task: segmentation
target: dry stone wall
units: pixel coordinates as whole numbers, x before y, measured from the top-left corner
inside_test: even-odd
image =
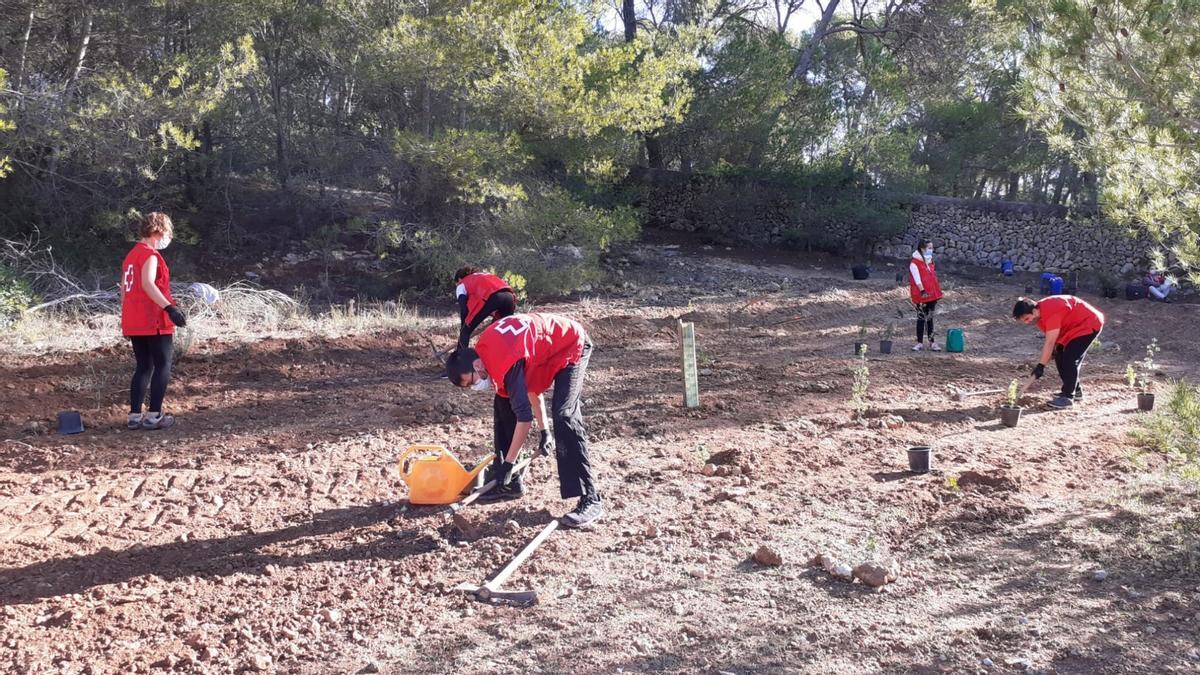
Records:
[[[1121,276],[1140,274],[1148,265],[1147,254],[1154,246],[1147,237],[1131,237],[1123,228],[1090,216],[1068,218],[1065,207],[1034,204],[961,199],[921,195],[887,195],[887,199],[907,207],[911,217],[905,230],[875,245],[872,252],[879,257],[909,258],[919,237],[932,239],[940,260],[973,265],[1000,267],[1002,259],[1011,259],[1017,271],[1095,271]],[[803,207],[784,186],[746,180],[641,169],[630,177],[642,192],[641,204],[650,225],[683,231],[707,233],[721,239],[759,244],[781,244],[789,230],[799,227],[796,218]],[[852,228],[840,223],[829,223],[826,231],[830,238],[847,243],[846,250],[862,250],[853,245],[858,236]]]
[[[1004,259],[1010,259],[1018,271],[1101,271],[1119,275],[1139,274],[1148,265],[1147,254],[1154,246],[1147,237],[1132,237],[1122,228],[1097,218],[1068,219],[1064,208],[1045,205],[955,199],[925,196],[906,196],[899,199],[911,206],[910,222],[906,231],[877,246],[876,253],[881,256],[906,258],[910,256],[919,238],[930,238],[940,259],[982,266],[999,266]]]

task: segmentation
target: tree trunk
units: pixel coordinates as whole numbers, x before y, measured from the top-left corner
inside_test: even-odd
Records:
[[[801,53],[791,74],[788,84],[789,90],[804,82],[811,67],[815,50],[824,37],[824,32],[830,23],[839,4],[839,0],[828,0],[820,19],[814,29],[812,38]]]
[[[68,76],[58,110],[65,116],[69,108],[81,75],[92,36],[93,14],[91,6],[85,4],[82,9],[82,14],[80,22],[80,37],[74,55],[71,68]],[[47,170],[52,177],[57,174],[57,165],[62,150],[61,145],[56,143],[52,151]]]
[[[1058,174],[1055,179],[1053,194],[1051,203],[1055,205],[1061,205],[1064,188],[1066,184],[1067,177],[1070,167],[1069,162],[1065,159],[1059,167]]]
[[[21,91],[25,72],[27,50],[35,17],[35,6],[31,6],[28,17],[26,28],[23,35],[20,52],[14,87],[17,91]],[[18,98],[19,103],[22,98]]]
[[[1008,181],[1005,200],[1010,201],[1016,201],[1019,191],[1020,173],[1010,171],[1008,174]]]
[[[625,42],[633,42],[635,38],[637,25],[634,4],[634,0],[623,0],[621,13],[624,27],[624,34]]]

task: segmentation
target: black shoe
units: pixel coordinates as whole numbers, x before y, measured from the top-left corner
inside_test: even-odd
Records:
[[[493,487],[487,492],[482,494],[479,498],[479,502],[493,502],[513,500],[523,497],[525,493],[522,477],[519,475],[511,478],[507,484]]]
[[[1072,398],[1075,402],[1079,402],[1083,400],[1084,396],[1082,388],[1078,385]]]
[[[603,516],[604,510],[599,495],[586,495],[581,497],[577,506],[573,511],[566,514],[559,520],[564,527],[578,528],[588,526]]]

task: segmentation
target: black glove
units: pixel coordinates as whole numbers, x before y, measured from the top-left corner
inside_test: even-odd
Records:
[[[505,485],[509,482],[510,477],[514,464],[511,462],[503,461],[498,464],[495,474],[496,486],[499,487]]]
[[[1045,369],[1045,365],[1039,363],[1032,369],[1032,376],[1036,379],[1040,380],[1044,375]]]
[[[554,453],[555,449],[555,442],[553,437],[548,430],[541,430],[539,440],[539,451],[542,457],[547,457]]]
[[[169,305],[163,308],[164,310],[171,320],[173,324],[179,327],[185,327],[187,323],[186,317],[181,310],[180,310],[174,305]]]

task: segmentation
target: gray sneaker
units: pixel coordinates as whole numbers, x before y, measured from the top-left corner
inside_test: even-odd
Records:
[[[564,527],[579,528],[589,526],[602,517],[604,512],[601,500],[598,495],[586,495],[581,497],[577,506],[573,511],[566,514],[559,520]]]
[[[142,427],[143,416],[139,414],[130,414],[127,421],[127,430],[140,430]]]
[[[142,419],[141,428],[144,430],[155,430],[164,429],[172,427],[175,422],[175,418],[171,415],[161,415],[155,419],[148,415],[144,415]]]
[[[1049,402],[1049,406],[1056,409],[1066,409],[1072,407],[1073,403],[1072,399],[1064,396],[1060,396]]]

